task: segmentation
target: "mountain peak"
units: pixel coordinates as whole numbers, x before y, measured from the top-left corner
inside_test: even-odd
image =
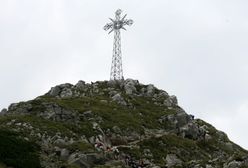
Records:
[[[160,167],[186,167],[199,168],[224,167],[226,168],[248,166],[248,152],[237,145],[230,141],[225,133],[217,130],[209,124],[186,113],[178,104],[176,96],[170,95],[165,91],[157,88],[153,84],[143,85],[137,80],[128,79],[117,81],[99,81],[92,83],[87,83],[80,81],[74,85],[68,83],[59,85],[53,87],[45,94],[29,101],[11,104],[8,109],[4,109],[1,116],[0,133],[6,135],[5,138],[14,139],[15,143],[5,146],[8,155],[5,161],[0,152],[0,161],[4,166],[21,167],[52,167]],[[29,160],[13,162],[16,158],[10,155],[13,147],[20,153],[23,151],[18,146],[21,142],[30,148],[25,152],[33,156],[34,164]]]

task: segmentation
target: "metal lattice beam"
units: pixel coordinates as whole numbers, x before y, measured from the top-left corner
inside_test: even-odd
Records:
[[[108,23],[104,26],[104,30],[108,31],[109,29],[109,34],[113,32],[114,32],[114,40],[113,51],[112,62],[111,67],[110,80],[120,80],[124,79],[123,74],[122,63],[121,44],[121,40],[120,29],[126,30],[124,26],[129,25],[127,26],[131,26],[133,24],[133,20],[129,19],[125,19],[127,15],[127,14],[122,17],[121,19],[121,14],[122,12],[119,8],[115,13],[115,20],[111,18],[108,18],[112,21],[109,23]]]

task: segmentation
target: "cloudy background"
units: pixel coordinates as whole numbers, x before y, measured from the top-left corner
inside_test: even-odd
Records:
[[[125,78],[132,78],[137,79],[142,83],[151,83],[178,97],[179,103],[187,112],[212,124],[218,129],[225,131],[231,140],[248,149],[248,136],[247,132],[248,124],[248,59],[247,55],[248,51],[247,43],[248,35],[248,1],[243,0],[124,0],[7,0],[1,0],[0,6],[0,108],[8,107],[9,103],[32,99],[46,92],[54,85],[69,82],[74,84],[81,79],[87,82],[109,79],[112,50],[113,35],[109,35],[102,29],[105,23],[109,22],[108,17],[113,17],[116,8],[122,8],[135,22],[133,26],[129,27],[127,32],[122,32],[123,65]]]

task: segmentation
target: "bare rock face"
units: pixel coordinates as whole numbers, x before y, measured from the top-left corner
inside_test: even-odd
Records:
[[[180,134],[183,138],[184,137],[195,140],[202,138],[206,135],[205,134],[204,130],[200,129],[197,124],[193,123],[195,122],[191,122],[187,124],[179,129],[179,136]]]
[[[60,94],[61,90],[59,86],[54,86],[56,87],[52,87],[49,93],[51,96],[58,96]]]
[[[60,97],[63,98],[68,98],[72,97],[73,93],[71,89],[69,88],[65,88],[65,90],[64,88],[60,94]]]
[[[153,96],[154,95],[155,89],[154,85],[150,84],[149,84],[146,89],[146,94],[149,96]]]
[[[32,110],[32,105],[29,103],[25,103],[21,102],[23,103],[15,103],[11,104],[8,108],[8,113],[6,114],[10,113],[21,114],[30,114],[30,113]]]
[[[46,110],[38,114],[41,117],[55,121],[63,121],[72,122],[70,121],[77,122],[79,119],[78,114],[74,111],[63,108],[56,104],[52,103],[48,104],[44,104]]]
[[[177,97],[173,95],[174,96],[171,96],[164,100],[164,105],[168,107],[177,106],[178,104]]]

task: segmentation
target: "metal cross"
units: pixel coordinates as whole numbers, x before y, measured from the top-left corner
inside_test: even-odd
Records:
[[[113,51],[112,62],[111,67],[110,80],[120,80],[124,79],[123,74],[122,64],[121,47],[121,42],[120,29],[122,29],[126,30],[124,26],[129,25],[127,26],[131,26],[133,24],[133,20],[129,19],[125,19],[127,15],[126,13],[121,19],[121,16],[120,16],[122,12],[119,8],[115,13],[115,20],[111,18],[108,18],[112,21],[109,23],[108,23],[104,26],[104,30],[106,31],[110,30],[109,33],[109,34],[114,31],[114,42]]]

